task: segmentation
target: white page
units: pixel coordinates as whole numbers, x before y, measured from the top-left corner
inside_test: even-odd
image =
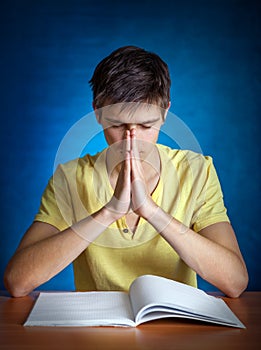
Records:
[[[199,316],[188,312],[175,309],[171,308],[152,306],[148,311],[147,309],[141,314],[139,314],[139,320],[140,321],[136,322],[136,325],[153,320],[165,318],[184,318],[192,320],[202,321],[214,323],[222,325],[232,326],[236,326],[234,322],[232,323],[227,322],[229,321],[223,321],[219,319],[216,319],[212,317],[210,318],[206,316],[202,315]],[[241,325],[236,325],[241,328]]]
[[[35,304],[33,309],[24,325],[27,326],[35,326],[39,325],[44,326],[96,326],[103,325],[134,326],[134,318],[128,294],[123,292],[65,292],[63,293],[41,293]]]
[[[146,275],[138,278],[133,282],[130,288],[130,297],[134,315],[136,315],[136,322],[139,323],[143,308],[144,308],[148,305],[165,305],[171,307],[175,307],[179,310],[185,311],[188,313],[192,313],[196,316],[203,315],[214,320],[225,320],[229,323],[240,327],[244,327],[242,324],[229,308],[222,299],[219,299],[212,296],[208,295],[203,291],[185,284],[181,283],[157,276]]]

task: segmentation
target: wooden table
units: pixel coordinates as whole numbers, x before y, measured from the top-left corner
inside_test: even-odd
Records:
[[[222,326],[218,326],[185,320],[166,320],[154,321],[135,328],[91,327],[23,327],[23,323],[28,315],[38,294],[34,292],[29,296],[21,298],[11,298],[3,291],[0,295],[0,349],[21,349],[42,350],[40,349],[86,350],[95,349],[114,350],[157,349],[162,350],[166,349],[199,350],[206,349],[210,350],[259,349],[261,344],[261,292],[246,292],[238,299],[223,298],[240,320],[246,325],[247,329],[239,329]]]

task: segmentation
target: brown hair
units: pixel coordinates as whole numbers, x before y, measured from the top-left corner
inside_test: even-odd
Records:
[[[93,103],[96,108],[100,108],[108,104],[127,102],[141,102],[151,104],[156,104],[165,109],[168,108],[170,97],[170,86],[171,82],[167,64],[157,55],[134,46],[125,46],[113,51],[109,56],[104,58],[97,66],[90,81],[89,82],[93,92]]]

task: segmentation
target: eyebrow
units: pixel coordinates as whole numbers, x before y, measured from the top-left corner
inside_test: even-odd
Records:
[[[132,124],[130,123],[121,122],[116,119],[115,120],[110,118],[111,117],[105,117],[104,119],[109,122],[117,124]],[[160,120],[159,119],[158,117],[155,119],[156,118],[148,120],[141,123],[136,123],[139,124],[151,124]]]

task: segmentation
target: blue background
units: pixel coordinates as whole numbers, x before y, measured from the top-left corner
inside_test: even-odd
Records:
[[[91,93],[88,82],[97,63],[114,49],[124,45],[136,45],[157,53],[169,64],[172,80],[172,103],[171,112],[179,116],[191,129],[199,142],[204,153],[213,156],[225,197],[225,202],[250,274],[249,290],[261,289],[260,248],[260,97],[260,1],[247,0],[147,1],[88,1],[26,1],[2,1],[0,7],[1,63],[1,149],[1,193],[0,288],[3,289],[2,276],[6,265],[24,232],[31,222],[38,208],[41,195],[53,170],[54,158],[61,140],[70,127],[80,118],[91,111]],[[41,288],[48,289],[73,289],[73,268],[69,267]],[[199,279],[199,287],[208,290],[214,290],[211,286]]]

